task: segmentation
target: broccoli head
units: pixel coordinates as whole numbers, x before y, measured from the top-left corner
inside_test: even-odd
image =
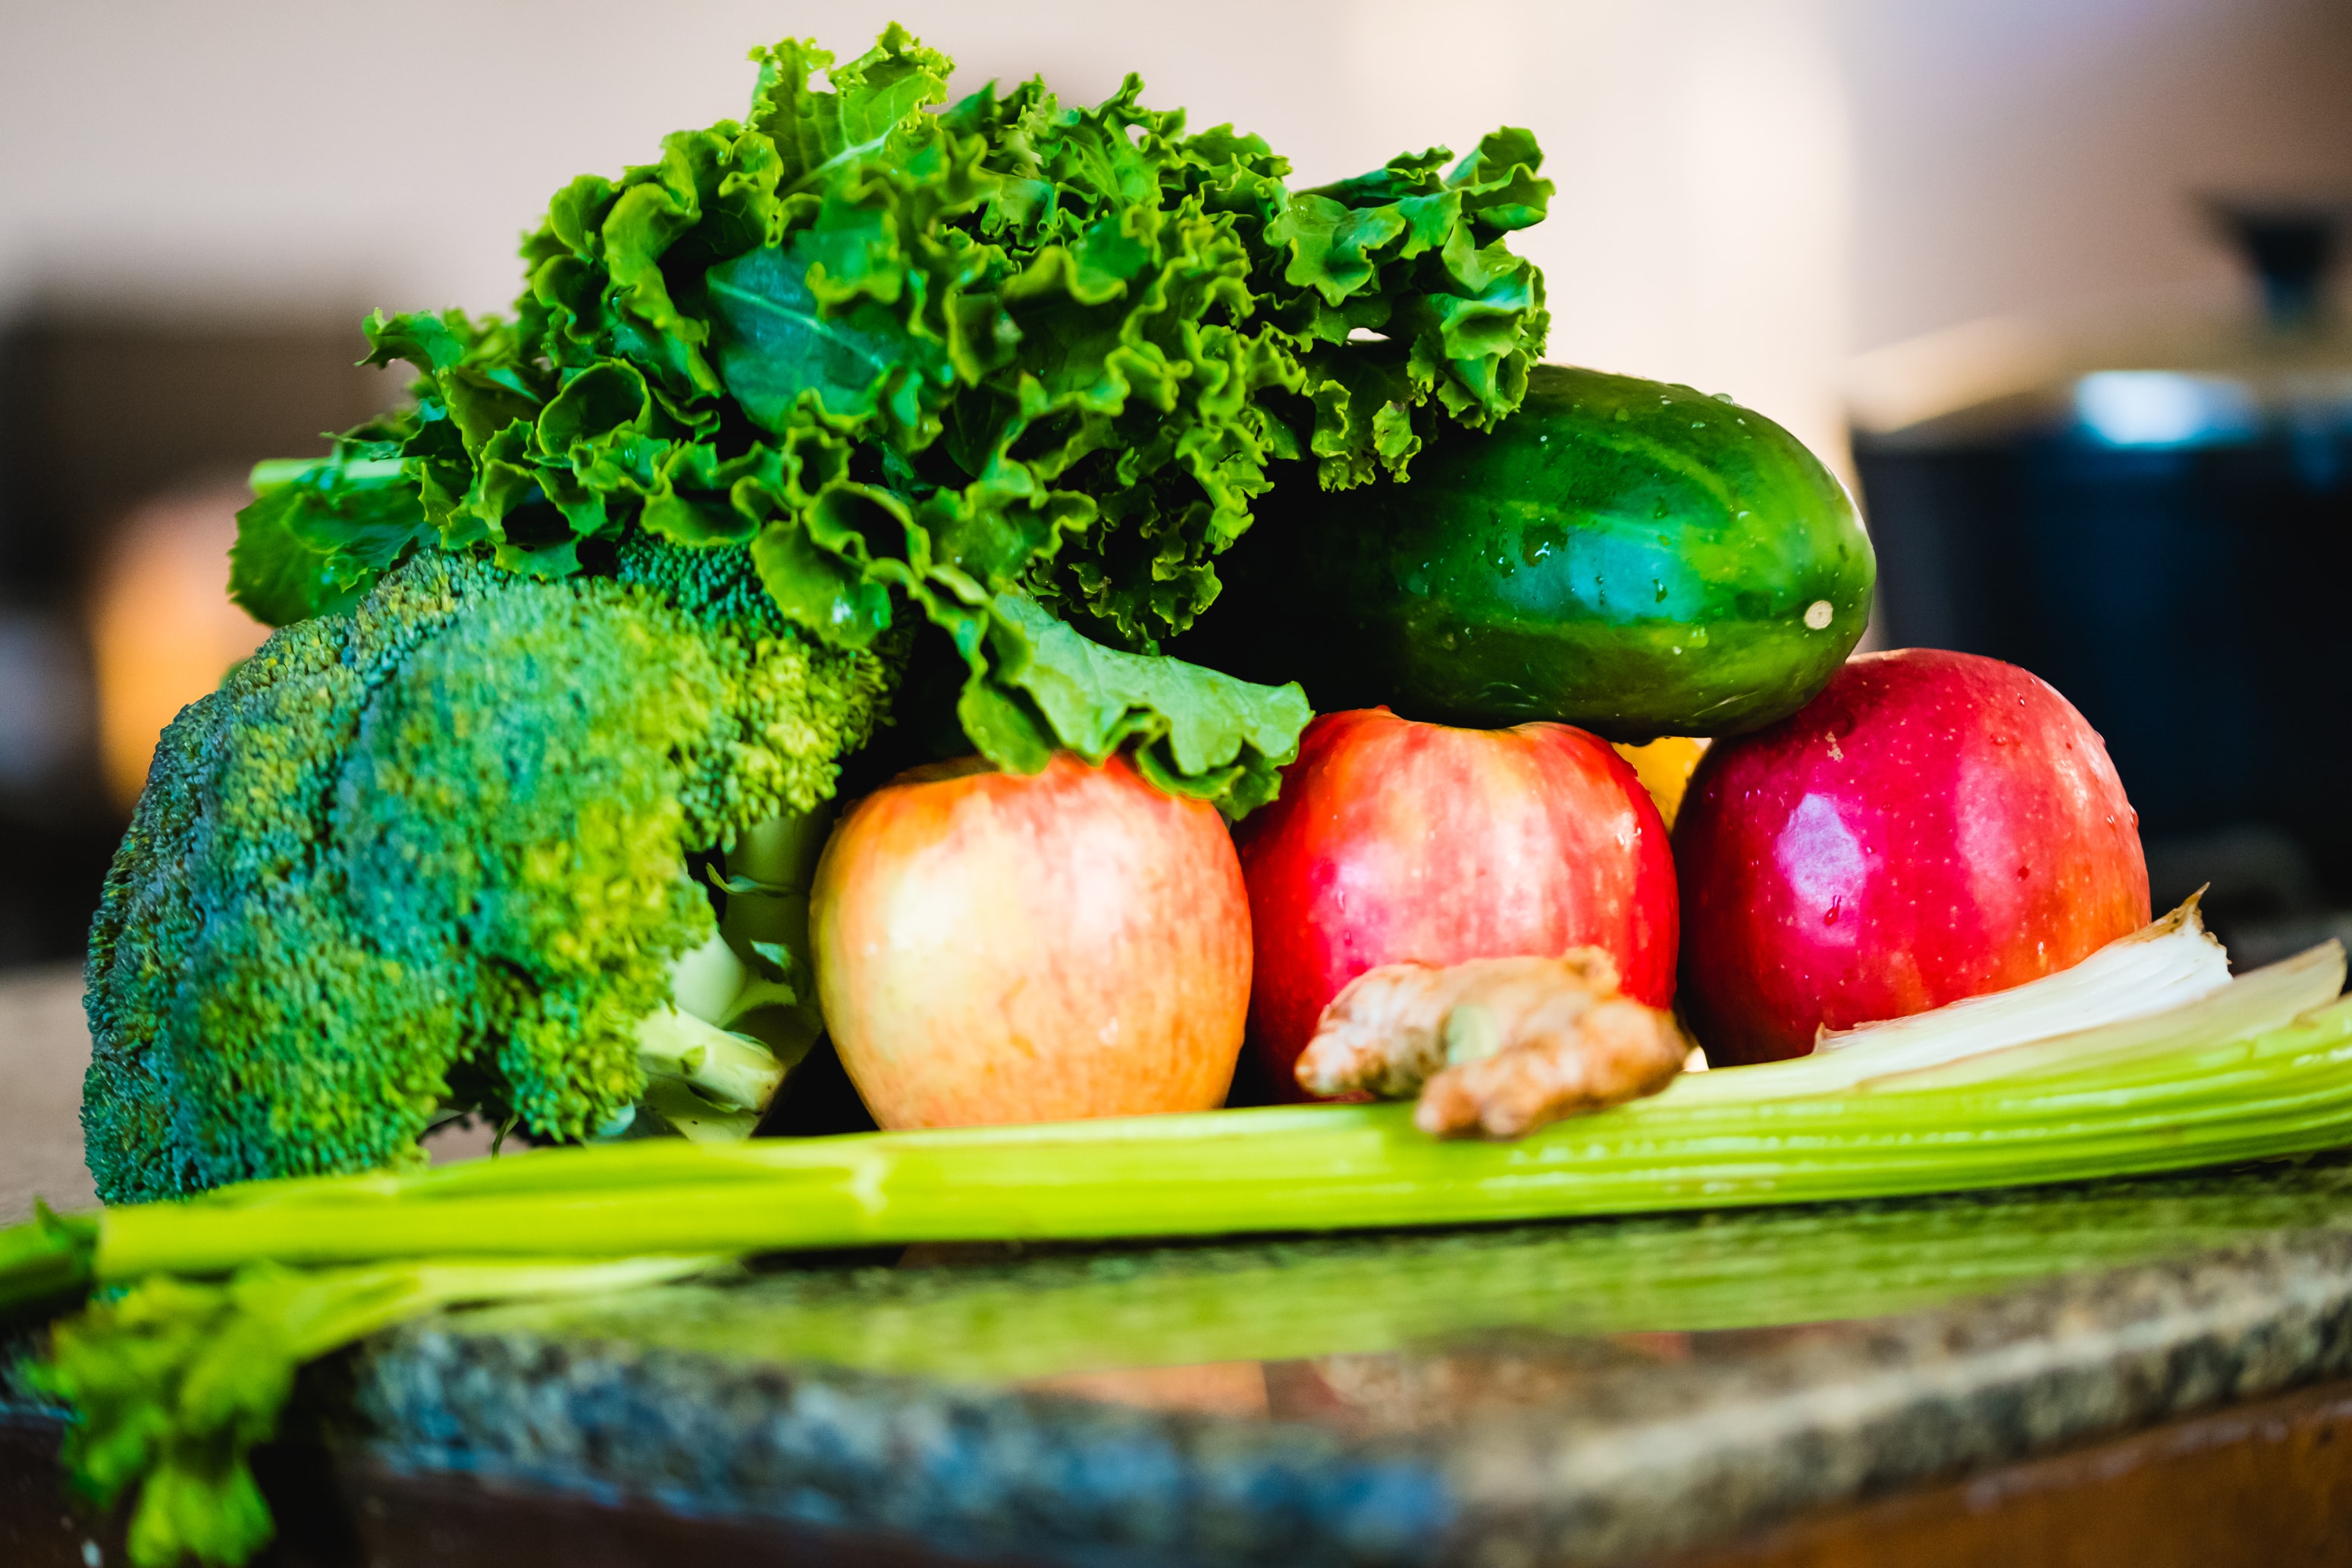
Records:
[[[839,758],[865,742],[882,715],[897,667],[888,652],[831,649],[796,632],[770,608],[743,550],[687,551],[642,539],[623,549],[615,574],[543,583],[440,551],[415,554],[349,609],[289,625],[166,730],[92,931],[86,998],[95,1048],[82,1108],[89,1161],[100,1194],[112,1203],[173,1195],[249,1177],[365,1169],[415,1159],[418,1137],[454,1106],[481,1108],[551,1139],[583,1139],[624,1120],[646,1086],[635,1030],[670,1000],[673,963],[714,938],[711,902],[688,869],[692,852],[727,848],[756,825],[817,808],[833,792]]]

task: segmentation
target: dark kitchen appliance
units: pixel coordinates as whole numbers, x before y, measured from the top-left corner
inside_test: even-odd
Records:
[[[2312,921],[2327,905],[2352,906],[2352,333],[2326,305],[2323,285],[2346,210],[2336,206],[2215,203],[2210,210],[2255,266],[2261,308],[2054,329],[1987,322],[1873,357],[1857,384],[1855,456],[1878,557],[1881,641],[1975,651],[2026,666],[2065,692],[2102,732],[2140,815],[2158,902],[2210,880],[2221,921]]]

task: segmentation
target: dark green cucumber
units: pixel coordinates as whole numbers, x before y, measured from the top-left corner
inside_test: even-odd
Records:
[[[1453,428],[1411,463],[1411,479],[1305,497],[1280,489],[1261,505],[1259,529],[1275,537],[1245,599],[1256,617],[1297,614],[1289,652],[1318,708],[1385,702],[1404,716],[1478,726],[1557,719],[1618,739],[1735,733],[1768,723],[1809,701],[1852,650],[1866,626],[1875,570],[1870,543],[1843,487],[1794,437],[1759,414],[1685,387],[1546,364],[1534,370],[1525,405],[1490,435]]]

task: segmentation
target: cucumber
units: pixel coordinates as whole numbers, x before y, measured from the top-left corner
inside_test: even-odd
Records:
[[[1234,623],[1255,624],[1260,656],[1243,664],[1290,663],[1319,709],[1387,704],[1403,716],[1482,727],[1554,719],[1618,740],[1734,733],[1765,725],[1809,701],[1853,648],[1867,623],[1875,569],[1872,547],[1843,485],[1790,434],[1760,415],[1686,387],[1547,364],[1534,369],[1524,406],[1488,435],[1453,428],[1411,461],[1411,479],[1326,494],[1294,481],[1261,501],[1259,524],[1229,558],[1244,572],[1227,627],[1203,643],[1252,641]]]

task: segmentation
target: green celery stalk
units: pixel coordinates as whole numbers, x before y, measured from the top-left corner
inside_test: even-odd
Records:
[[[548,1152],[420,1174],[264,1184],[185,1203],[113,1209],[102,1215],[95,1265],[100,1279],[223,1272],[254,1258],[320,1265],[410,1255],[606,1256],[655,1249],[733,1253],[933,1240],[1097,1237],[1437,1225],[1876,1196],[2055,1182],[2305,1152],[2352,1142],[2352,1002],[2244,1041],[2196,1043],[2062,1072],[1941,1088],[1679,1104],[1670,1094],[1565,1122],[1516,1143],[1449,1143],[1418,1133],[1404,1105],[1303,1108],[961,1131],[883,1133],[718,1147],[653,1143]]]

